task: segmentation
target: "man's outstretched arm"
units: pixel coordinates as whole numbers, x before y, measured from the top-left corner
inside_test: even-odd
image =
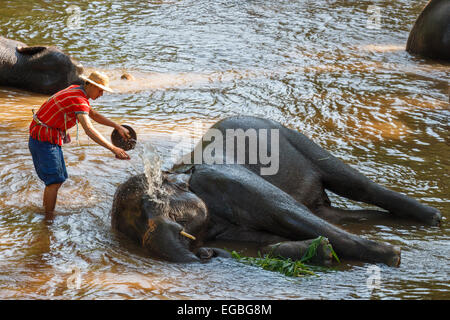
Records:
[[[130,159],[129,155],[122,149],[114,146],[108,141],[103,137],[103,135],[94,128],[87,114],[78,114],[77,116],[78,120],[82,126],[87,135],[98,144],[104,147],[112,152],[120,159],[126,160]]]
[[[125,139],[129,139],[131,137],[128,130],[115,122],[107,118],[91,108],[89,112],[89,117],[96,122],[103,125],[111,127],[117,130],[121,136]]]

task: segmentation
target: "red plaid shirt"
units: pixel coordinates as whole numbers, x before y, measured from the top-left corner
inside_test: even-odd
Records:
[[[90,110],[90,105],[84,89],[78,85],[72,85],[65,89],[58,92],[47,100],[36,113],[37,119],[49,127],[37,124],[35,120],[32,121],[29,128],[30,135],[35,139],[44,142],[48,142],[62,146],[63,133],[74,126],[77,121],[77,114],[83,113],[88,115]]]

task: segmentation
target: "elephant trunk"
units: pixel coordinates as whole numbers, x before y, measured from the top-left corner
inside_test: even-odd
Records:
[[[148,219],[148,227],[146,231],[142,236],[142,246],[147,249],[151,255],[172,262],[195,262],[200,260],[190,249],[195,241],[193,237],[186,233],[181,225],[163,216],[159,216],[154,218]]]

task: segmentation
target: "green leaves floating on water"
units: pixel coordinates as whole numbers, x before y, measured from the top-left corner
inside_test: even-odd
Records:
[[[288,259],[276,257],[272,257],[270,253],[263,257],[259,253],[259,257],[250,257],[242,256],[235,251],[231,252],[232,257],[240,262],[250,265],[260,267],[265,270],[278,272],[290,277],[298,277],[308,275],[317,275],[312,270],[313,267],[304,264],[304,262],[308,261],[317,254],[317,250],[322,241],[328,241],[325,237],[320,236],[311,243],[301,260],[295,261],[289,258]],[[330,249],[333,256],[339,263],[340,261],[330,244],[325,245]]]
[[[247,257],[239,255],[236,251],[231,251],[232,257],[241,262],[249,265],[262,267],[264,270],[275,271],[279,272],[287,276],[293,277],[297,277],[307,275],[316,275],[310,268],[299,261],[293,261],[290,259],[281,259],[273,257],[270,257],[270,255],[266,255],[265,257],[261,257],[261,256],[257,258],[253,257]]]

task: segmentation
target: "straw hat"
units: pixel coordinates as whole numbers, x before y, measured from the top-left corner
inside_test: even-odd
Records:
[[[90,77],[81,76],[82,79],[106,91],[110,92],[114,92],[109,86],[109,80],[108,76],[101,73],[97,71],[93,71],[89,76]]]

